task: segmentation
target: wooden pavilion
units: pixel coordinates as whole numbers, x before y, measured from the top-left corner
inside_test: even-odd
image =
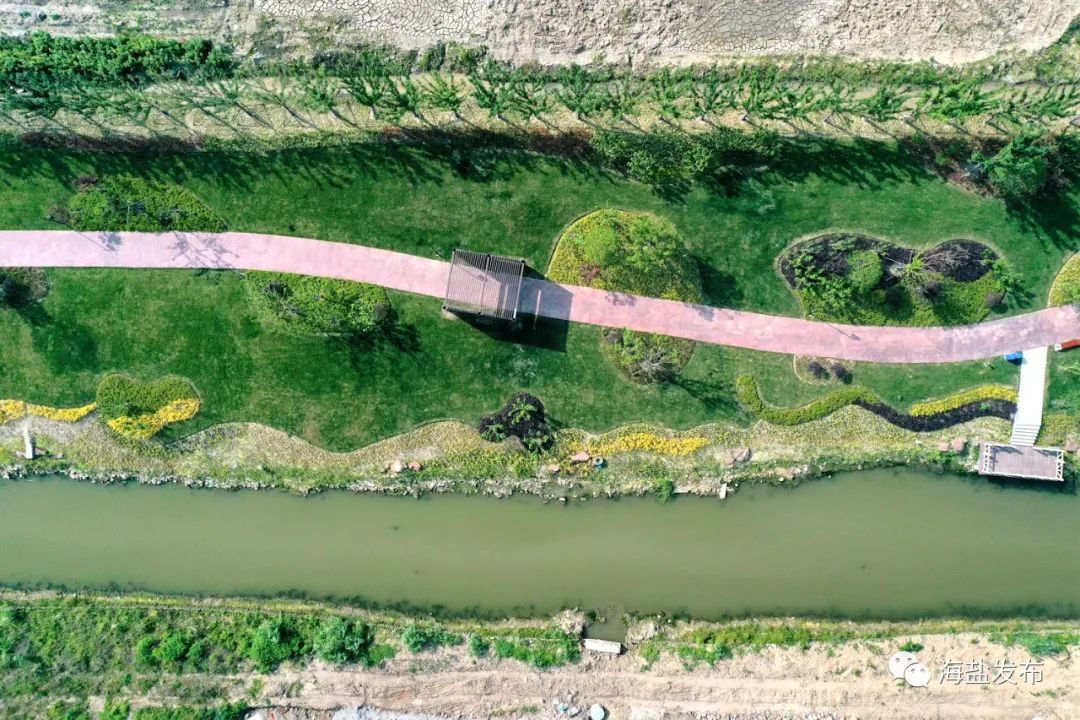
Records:
[[[444,311],[474,319],[512,323],[517,322],[525,269],[525,261],[485,253],[456,249],[453,254],[443,307]]]

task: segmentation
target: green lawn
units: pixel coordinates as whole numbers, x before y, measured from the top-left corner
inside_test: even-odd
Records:
[[[81,173],[135,173],[178,182],[199,195],[237,230],[276,232],[385,247],[431,257],[447,257],[455,246],[524,256],[541,270],[562,227],[581,214],[605,206],[652,211],[671,219],[702,262],[707,303],[794,315],[799,306],[772,266],[777,253],[794,238],[829,229],[857,230],[915,247],[966,236],[994,245],[1022,273],[1030,295],[1008,304],[1007,313],[1041,308],[1050,282],[1065,256],[1078,247],[1076,198],[1055,201],[1025,212],[949,187],[887,145],[815,148],[730,187],[702,184],[670,199],[576,161],[475,150],[468,163],[430,150],[371,146],[253,154],[96,154],[22,148],[0,155],[0,228],[48,228],[43,215],[70,191],[70,182]],[[394,294],[391,299],[401,318],[399,336],[368,348],[348,348],[333,340],[284,334],[257,321],[247,306],[238,278],[228,273],[52,270],[53,291],[38,314],[0,313],[0,395],[58,404],[89,401],[98,376],[119,369],[145,378],[174,372],[194,379],[205,399],[203,414],[174,434],[224,420],[253,420],[280,427],[332,448],[347,449],[436,418],[475,419],[517,390],[528,389],[544,398],[556,422],[598,430],[641,419],[682,427],[710,420],[748,420],[733,398],[732,381],[739,372],[754,371],[768,400],[785,404],[808,400],[829,390],[797,381],[788,358],[700,345],[677,385],[661,388],[636,386],[620,378],[600,354],[598,328],[570,327],[563,348],[544,348],[496,340],[461,322],[442,320],[437,301]],[[997,361],[940,367],[856,366],[854,379],[899,405],[988,381],[1013,381],[1016,369]]]

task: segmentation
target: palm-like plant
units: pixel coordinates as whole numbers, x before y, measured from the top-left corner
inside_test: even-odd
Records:
[[[218,108],[224,110],[232,108],[236,108],[250,118],[263,126],[270,127],[268,123],[244,104],[243,100],[245,96],[244,87],[236,80],[227,80],[212,84],[208,88],[210,92],[208,97],[213,105]]]
[[[261,86],[255,89],[254,95],[259,101],[271,106],[280,108],[296,121],[310,126],[310,122],[297,113],[293,106],[297,102],[291,87],[291,79],[283,74],[275,78],[271,78]]]
[[[511,105],[511,98],[514,91],[510,75],[500,64],[490,60],[477,70],[469,74],[469,79],[473,89],[473,95],[478,107],[487,111],[490,118],[506,121],[505,115]]]
[[[572,65],[561,70],[557,78],[560,87],[555,96],[561,104],[573,113],[579,121],[588,122],[593,117],[600,113],[604,106],[603,97],[597,90],[596,82],[591,74],[583,68],[577,65]]]
[[[738,81],[739,91],[736,104],[743,113],[741,120],[750,123],[755,116],[764,116],[773,114],[771,109],[776,103],[782,91],[777,84],[777,72],[775,67],[744,66],[740,73]]]
[[[1080,97],[1075,86],[1060,86],[1046,89],[1037,97],[1028,98],[1026,103],[1022,106],[1022,111],[1027,118],[1041,124],[1054,120],[1069,118],[1075,119],[1077,105]]]
[[[342,80],[346,89],[358,104],[369,109],[369,116],[372,121],[379,117],[379,108],[387,101],[390,91],[390,81],[384,67],[380,65],[366,70],[358,74],[345,76]]]
[[[553,99],[547,81],[529,74],[519,71],[512,76],[510,85],[509,110],[520,117],[527,123],[534,119],[543,121],[546,114],[550,113],[553,107]]]
[[[686,72],[665,67],[648,78],[651,99],[657,107],[660,120],[670,125],[672,120],[678,121],[685,115],[683,103],[690,89],[689,77]]]
[[[1001,92],[997,90],[988,91],[983,88],[983,79],[979,76],[973,76],[956,82],[936,85],[931,90],[928,96],[926,106],[929,117],[944,122],[960,121],[973,117],[986,115],[997,107]]]
[[[610,116],[614,120],[626,122],[628,118],[637,115],[644,92],[644,88],[639,80],[631,75],[627,74],[604,86],[601,93],[600,102],[601,106]]]
[[[344,120],[337,111],[342,85],[338,79],[329,75],[322,69],[316,73],[303,76],[300,80],[300,85],[302,93],[298,101],[299,105],[305,109],[314,112],[331,115],[340,120]]]
[[[458,83],[452,75],[446,77],[441,73],[435,73],[424,82],[420,86],[423,101],[429,106],[438,110],[450,112],[455,120],[463,120],[460,111],[465,99],[465,91],[463,85]]]
[[[419,121],[424,122],[421,105],[422,94],[418,85],[408,76],[400,76],[389,80],[387,87],[389,96],[388,101],[398,119],[405,114],[410,114]]]
[[[890,81],[883,81],[876,89],[872,95],[854,101],[854,106],[859,114],[869,120],[879,122],[887,122],[898,117],[902,111],[909,98],[909,87],[894,84]]]
[[[710,122],[710,118],[719,111],[732,106],[736,90],[734,85],[727,82],[724,76],[717,67],[712,66],[701,76],[694,78],[690,90],[690,104],[697,118],[704,122]]]

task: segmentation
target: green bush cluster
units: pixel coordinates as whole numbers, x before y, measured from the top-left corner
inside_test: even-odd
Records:
[[[288,328],[307,333],[356,338],[372,334],[391,319],[391,310],[387,293],[382,287],[338,279],[270,272],[250,272],[245,275],[245,283],[255,304],[266,315]]]
[[[555,628],[523,628],[514,632],[513,636],[495,638],[494,645],[495,655],[502,659],[512,658],[541,669],[558,666],[577,661],[580,657],[580,647],[578,638]]]
[[[1066,654],[1071,646],[1080,645],[1080,634],[1065,631],[1051,632],[1040,632],[1025,630],[1018,630],[1013,632],[995,633],[990,637],[994,641],[1008,646],[1017,645],[1023,647],[1032,655],[1038,657],[1045,657]]]
[[[19,87],[42,91],[86,84],[125,84],[139,86],[154,82],[176,80],[203,81],[221,78],[231,74],[235,67],[232,52],[206,39],[180,41],[140,34],[123,33],[111,38],[52,36],[44,32],[34,32],[24,37],[0,36],[0,87]]]
[[[248,716],[249,710],[248,706],[242,703],[227,703],[214,707],[199,708],[195,707],[145,707],[137,709],[132,717],[132,720],[243,720]]]
[[[437,624],[414,623],[407,624],[401,634],[401,639],[406,648],[412,652],[417,653],[445,646],[455,646],[464,643],[464,637],[460,634],[449,631]]]
[[[748,409],[762,419],[772,424],[789,426],[802,424],[823,418],[844,407],[860,400],[870,403],[881,402],[874,393],[862,387],[852,386],[837,389],[824,396],[804,405],[793,407],[779,407],[767,404],[761,397],[756,380],[752,375],[744,374],[736,379],[735,387],[738,400]]]
[[[198,391],[189,380],[175,375],[148,382],[140,381],[125,375],[116,373],[108,375],[98,384],[96,398],[98,409],[104,418],[110,419],[126,416],[133,417],[154,412],[177,400],[199,399]]]
[[[80,230],[92,231],[197,232],[220,232],[226,230],[226,222],[194,194],[178,185],[130,176],[113,176],[100,179],[87,177],[65,208],[57,208],[54,212],[56,219]]]
[[[658,186],[687,182],[701,177],[709,172],[736,161],[751,161],[755,158],[764,159],[775,156],[779,152],[780,140],[776,135],[763,131],[748,133],[725,128],[717,128],[711,132],[697,135],[661,129],[642,132],[602,129],[593,134],[590,144],[593,150],[603,162],[643,183]]]
[[[299,659],[311,652],[311,641],[294,619],[283,616],[266,619],[256,627],[251,637],[249,648],[249,656],[257,670],[264,672],[272,671],[282,663]]]

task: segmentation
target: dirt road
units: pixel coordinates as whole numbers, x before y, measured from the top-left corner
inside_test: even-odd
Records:
[[[447,651],[426,658],[395,660],[387,671],[350,672],[316,668],[299,673],[283,672],[271,678],[265,689],[270,705],[320,710],[367,705],[403,712],[470,717],[560,717],[554,708],[559,703],[585,708],[600,702],[617,718],[647,719],[733,715],[778,716],[832,715],[870,720],[967,720],[1041,717],[1050,720],[1080,717],[1080,670],[1067,658],[1035,660],[1021,648],[993,645],[980,635],[960,634],[917,638],[925,647],[916,654],[931,669],[934,675],[928,688],[912,688],[888,676],[887,663],[896,642],[871,642],[810,648],[768,649],[688,671],[677,658],[666,656],[649,670],[643,670],[640,657],[587,657],[574,667],[542,672],[528,669],[512,661],[477,660]],[[964,667],[958,684],[947,675],[945,660]],[[969,669],[972,662],[984,665],[990,682],[981,683]]]

